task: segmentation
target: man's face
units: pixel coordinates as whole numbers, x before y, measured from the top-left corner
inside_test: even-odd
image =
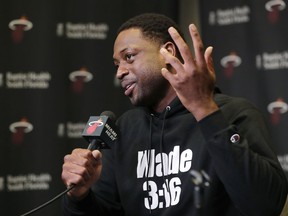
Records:
[[[165,94],[169,85],[168,81],[161,75],[161,68],[166,67],[165,62],[159,51],[161,46],[155,42],[143,37],[141,31],[138,29],[133,28],[121,32],[117,37],[114,44],[114,62],[117,68],[116,77],[119,79],[124,90],[125,95],[129,97],[133,105],[138,106],[146,106],[153,107],[157,106]]]

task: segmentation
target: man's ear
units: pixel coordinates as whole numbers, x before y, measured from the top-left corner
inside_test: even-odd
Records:
[[[176,49],[175,44],[174,44],[171,42],[167,42],[161,46],[161,48],[165,48],[171,55],[176,56]]]

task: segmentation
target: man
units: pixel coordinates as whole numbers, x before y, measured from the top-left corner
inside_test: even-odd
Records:
[[[65,156],[62,175],[65,185],[76,185],[65,197],[63,205],[64,215],[120,215],[139,216],[143,215],[172,216],[178,215],[233,216],[275,216],[280,214],[287,195],[287,186],[286,179],[275,155],[271,150],[268,132],[263,119],[258,110],[245,100],[224,95],[215,86],[215,76],[212,58],[212,46],[205,50],[196,27],[192,24],[188,27],[193,42],[195,57],[191,53],[176,24],[165,16],[157,14],[142,14],[129,20],[120,27],[114,46],[114,62],[117,69],[116,76],[120,81],[125,93],[136,108],[124,113],[117,121],[120,131],[118,143],[109,150],[100,151],[96,150],[76,149],[69,155]]]

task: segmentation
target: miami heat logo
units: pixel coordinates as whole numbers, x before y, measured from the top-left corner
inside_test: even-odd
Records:
[[[272,23],[276,23],[279,19],[279,12],[285,9],[286,7],[286,3],[282,0],[269,0],[265,5],[265,7],[268,12],[268,20]]]
[[[33,130],[33,125],[27,121],[28,120],[24,118],[20,120],[22,121],[12,123],[9,127],[9,128],[12,133],[12,143],[17,144],[19,144],[23,142],[24,138],[24,134],[29,133]]]
[[[101,118],[96,121],[92,121],[88,123],[89,125],[90,126],[86,129],[86,133],[89,135],[93,134],[97,129],[99,127],[103,126],[103,122]]]
[[[222,58],[220,63],[223,67],[224,68],[224,72],[227,78],[229,78],[233,75],[234,71],[234,68],[239,66],[240,65],[242,61],[240,57],[236,55],[236,53],[235,52],[231,52],[229,55]]]
[[[268,110],[271,115],[271,121],[273,125],[275,125],[279,124],[281,115],[287,112],[288,111],[288,107],[287,103],[284,102],[283,99],[279,98],[279,99],[269,104],[267,108]]]
[[[15,44],[16,43],[20,43],[22,41],[24,33],[24,31],[28,31],[28,30],[32,29],[33,25],[32,22],[27,19],[27,17],[23,16],[19,19],[12,20],[9,24],[9,27],[12,31],[12,38]]]
[[[84,83],[87,82],[91,81],[93,77],[92,73],[88,72],[86,68],[85,69],[84,67],[79,70],[75,71],[71,73],[70,72],[69,78],[72,82],[72,87],[73,91],[77,93],[81,93],[83,91]]]

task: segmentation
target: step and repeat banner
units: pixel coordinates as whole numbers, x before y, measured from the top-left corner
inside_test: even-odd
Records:
[[[144,12],[158,12],[163,13],[177,20],[178,0],[87,0],[83,1],[71,0],[32,0],[28,1],[20,0],[0,0],[0,169],[0,215],[20,215],[44,203],[66,189],[61,180],[61,171],[64,156],[76,147],[86,148],[88,145],[81,135],[83,128],[91,115],[98,115],[106,110],[111,110],[118,116],[131,107],[129,100],[125,97],[117,82],[114,78],[115,70],[113,63],[113,43],[116,36],[116,31],[122,22],[134,15]],[[60,216],[60,199],[34,214],[44,216]]]
[[[212,45],[214,48],[214,62],[216,67],[217,77],[217,83],[224,93],[247,98],[262,110],[267,119],[273,139],[273,146],[278,156],[280,162],[288,177],[288,135],[287,131],[288,125],[288,52],[288,30],[287,26],[288,14],[288,2],[285,0],[238,0],[230,1],[220,0],[216,1],[208,0],[200,0],[201,25],[204,39],[206,45]]]

